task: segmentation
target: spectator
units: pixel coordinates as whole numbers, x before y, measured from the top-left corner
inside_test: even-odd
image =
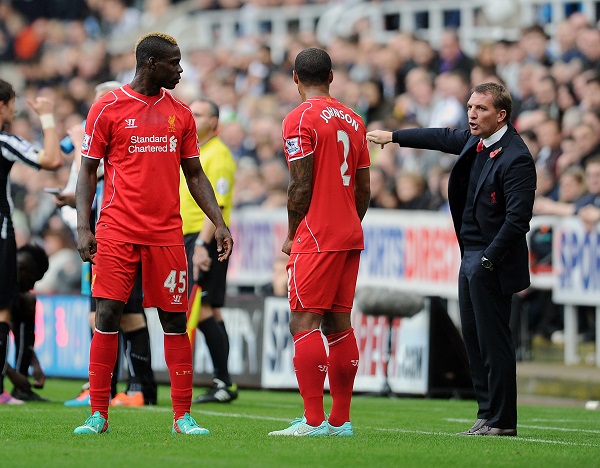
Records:
[[[537,104],[537,108],[544,111],[549,117],[556,119],[560,117],[560,110],[557,103],[557,84],[555,79],[550,74],[545,76],[541,77],[535,86],[534,93],[534,97]]]
[[[582,61],[584,58],[583,52],[579,51],[576,44],[577,32],[575,25],[568,18],[558,23],[555,33],[556,43],[557,49],[555,55],[557,59],[566,63],[573,61]]]
[[[282,254],[278,254],[273,262],[272,277],[271,282],[263,288],[262,293],[266,296],[284,297],[287,298],[288,294],[288,276],[286,266],[288,261],[288,257]]]
[[[465,53],[461,48],[459,37],[457,31],[453,29],[448,29],[442,33],[442,36],[440,42],[440,62],[438,72],[441,73],[451,71],[457,71],[461,72],[465,75],[469,76],[474,65],[473,60],[465,54]]]
[[[524,141],[537,164],[537,160],[538,154],[540,150],[540,145],[537,138],[536,133],[530,129],[525,130],[521,131],[521,135]]]
[[[585,110],[592,110],[600,108],[600,72],[592,75],[588,78],[585,84],[584,91],[584,95],[581,101],[581,107]]]
[[[595,27],[587,27],[579,31],[577,35],[576,42],[577,49],[583,54],[583,66],[584,70],[592,70],[596,71],[600,70],[600,48],[596,46],[600,43],[600,30]]]
[[[56,227],[50,226],[43,235],[44,248],[49,258],[49,266],[48,270],[42,279],[36,283],[35,288],[36,293],[41,294],[74,294],[80,292],[81,280],[81,262],[75,250],[75,243],[70,229],[64,224],[60,218],[56,218],[58,222]]]
[[[369,207],[378,208],[385,208],[389,209],[398,208],[398,199],[394,191],[391,187],[391,183],[386,171],[379,166],[376,165],[371,167],[370,174],[370,179],[371,195]]]
[[[406,210],[424,210],[429,209],[432,200],[431,195],[427,189],[427,183],[424,176],[420,173],[401,171],[396,178],[396,192],[399,202],[399,208]]]
[[[433,48],[429,42],[423,39],[416,38],[413,42],[411,61],[408,68],[420,67],[423,68],[431,73],[437,73],[439,70],[440,58],[438,52]]]
[[[506,40],[501,40],[495,43],[494,50],[495,68],[499,76],[513,95],[518,98],[520,97],[519,92],[519,79],[520,71],[524,57],[522,50],[517,43]]]
[[[600,206],[600,156],[595,156],[587,162],[585,170],[585,182],[580,169],[576,166],[566,169],[560,177],[559,186],[559,198],[557,202],[544,197],[537,197],[534,206],[534,214],[541,215],[571,216],[578,213],[582,207],[589,205]]]
[[[547,166],[536,164],[537,183],[536,190],[536,201],[542,198],[546,198],[554,201],[558,201],[558,185],[554,176]]]
[[[556,163],[561,154],[561,130],[559,121],[555,119],[549,118],[535,127],[535,132],[540,149],[535,156],[532,151],[532,154],[536,160],[536,165],[543,164],[554,174],[556,174]]]
[[[525,28],[522,32],[520,40],[521,45],[524,51],[526,60],[532,62],[548,67],[552,65],[552,59],[549,52],[548,45],[549,37],[542,26],[537,24],[535,24]]]
[[[125,35],[136,29],[140,23],[141,19],[141,12],[137,9],[127,6],[126,0],[104,0],[100,5],[100,12],[101,24],[105,34],[111,37],[117,37]]]
[[[600,153],[600,133],[598,133],[589,125],[582,123],[573,129],[572,133],[575,149],[577,161],[574,163],[585,166],[587,160],[594,155]]]

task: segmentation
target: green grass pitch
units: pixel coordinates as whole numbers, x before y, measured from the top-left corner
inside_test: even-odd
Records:
[[[207,404],[192,406],[192,416],[212,433],[207,436],[171,435],[172,417],[168,387],[159,387],[159,406],[139,408],[112,408],[110,412],[111,433],[92,436],[73,435],[73,429],[87,418],[86,408],[66,408],[62,402],[76,395],[82,382],[69,380],[50,379],[40,394],[54,401],[50,403],[29,403],[23,406],[0,406],[0,467],[157,467],[208,466],[247,467],[457,467],[480,466],[541,467],[600,467],[600,411],[587,411],[580,405],[559,406],[520,404],[518,437],[461,437],[454,434],[469,427],[475,418],[476,408],[474,401],[404,398],[390,398],[356,395],[353,400],[352,419],[356,435],[352,438],[311,438],[267,437],[268,431],[286,428],[290,420],[302,414],[301,398],[297,392],[279,392],[242,389],[238,400],[230,404]],[[330,406],[330,398],[326,395],[326,411]],[[198,395],[202,390],[196,388],[193,395]]]

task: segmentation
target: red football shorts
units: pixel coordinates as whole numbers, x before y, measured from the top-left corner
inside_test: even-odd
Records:
[[[168,246],[158,246],[134,244],[111,240],[101,239],[98,243],[98,247],[95,259],[96,264],[92,266],[92,296],[96,298],[103,298],[125,302],[129,299],[135,280],[137,269],[141,266],[142,271],[143,307],[156,307],[168,312],[186,312],[188,308],[187,281],[187,262],[184,245]]]
[[[332,252],[291,254],[286,268],[288,273],[288,296],[291,311],[304,312],[312,312],[322,314],[326,312],[340,312],[351,313],[355,292],[359,266],[360,250],[350,250]]]

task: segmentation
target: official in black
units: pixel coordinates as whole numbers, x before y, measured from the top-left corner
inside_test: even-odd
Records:
[[[366,134],[369,141],[383,145],[393,142],[402,146],[434,150],[459,155],[450,175],[448,191],[450,209],[462,256],[458,282],[458,292],[462,331],[467,352],[478,406],[477,420],[470,429],[459,434],[475,435],[516,436],[517,425],[516,359],[509,326],[512,294],[527,288],[530,283],[526,234],[530,227],[536,182],[536,173],[533,159],[526,145],[510,122],[512,100],[509,92],[501,84],[485,83],[475,87],[467,103],[470,130],[442,129],[410,129],[390,132],[377,129]]]

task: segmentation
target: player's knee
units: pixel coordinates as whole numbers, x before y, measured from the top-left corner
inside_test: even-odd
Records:
[[[321,324],[322,317],[320,314],[311,312],[292,312],[290,318],[289,329],[292,336],[304,331],[312,330],[320,328]]]
[[[124,304],[122,302],[105,299],[98,299],[95,323],[95,328],[101,331],[110,332],[115,332],[119,330],[121,317]]]
[[[164,333],[173,333],[178,334],[186,332],[186,314],[183,312],[166,312],[159,309],[158,314]]]
[[[351,328],[350,314],[342,313],[325,313],[322,322],[321,326],[323,334],[327,336],[331,334],[340,333]]]

